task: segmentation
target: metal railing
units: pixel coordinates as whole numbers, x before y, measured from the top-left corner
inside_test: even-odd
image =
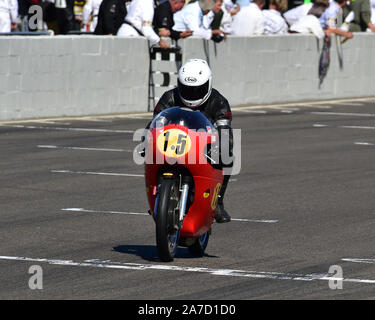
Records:
[[[177,46],[172,46],[168,49],[163,49],[157,46],[150,46],[150,56],[149,79],[149,88],[148,111],[152,111],[154,108],[156,103],[165,91],[175,87],[176,83],[175,78],[177,77],[178,71],[182,63],[182,51],[180,47],[176,45]],[[169,63],[169,67],[165,69],[166,65],[164,64],[158,64],[158,62],[164,62]]]

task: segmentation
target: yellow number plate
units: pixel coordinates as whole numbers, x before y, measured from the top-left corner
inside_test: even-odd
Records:
[[[168,129],[158,136],[157,143],[157,147],[159,151],[168,157],[179,157],[183,156],[188,153],[191,147],[191,140],[187,133],[179,129]]]

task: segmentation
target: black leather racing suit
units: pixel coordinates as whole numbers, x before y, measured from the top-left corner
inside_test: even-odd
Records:
[[[212,89],[211,94],[207,101],[200,106],[193,109],[198,110],[203,113],[214,126],[215,126],[219,133],[219,137],[221,140],[222,134],[229,134],[229,149],[230,155],[232,155],[233,143],[233,137],[231,125],[232,113],[227,99],[220,94],[216,89]],[[168,108],[176,106],[190,108],[184,104],[181,99],[177,87],[164,93],[155,107],[153,114],[154,117],[162,111]],[[227,186],[231,175],[225,175],[219,198],[219,204],[222,204]],[[228,129],[223,131],[222,129]]]

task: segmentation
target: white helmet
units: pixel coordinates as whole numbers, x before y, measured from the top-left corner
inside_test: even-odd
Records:
[[[178,75],[178,89],[180,97],[184,104],[189,107],[194,108],[199,106],[206,102],[210,95],[212,90],[212,74],[211,70],[206,61],[199,59],[191,59],[186,62],[180,69]]]

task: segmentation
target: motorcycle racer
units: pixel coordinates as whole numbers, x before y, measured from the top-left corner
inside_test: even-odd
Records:
[[[233,143],[233,137],[231,125],[232,113],[227,99],[220,94],[216,89],[212,88],[212,72],[206,61],[199,59],[190,59],[180,69],[178,74],[177,87],[164,93],[154,109],[153,116],[157,116],[160,112],[168,108],[178,106],[201,111],[215,127],[218,131],[219,135],[219,140],[226,139],[229,141],[229,154],[232,155]],[[230,177],[230,175],[225,175],[222,187],[221,188],[215,215],[215,219],[217,223],[223,223],[228,222],[232,219],[224,207],[224,197]]]

